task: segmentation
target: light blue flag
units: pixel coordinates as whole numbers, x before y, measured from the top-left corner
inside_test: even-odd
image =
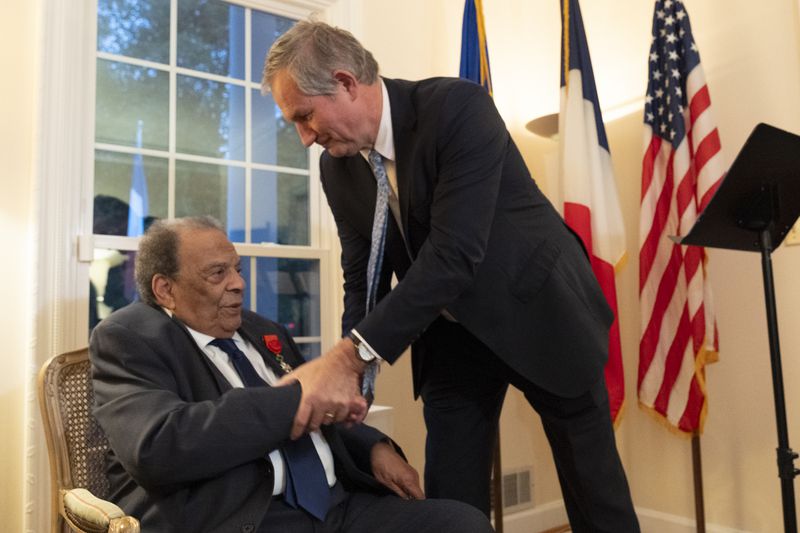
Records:
[[[129,196],[129,211],[128,218],[127,235],[132,237],[141,236],[144,232],[144,220],[148,212],[148,203],[147,180],[144,172],[143,157],[141,153],[136,153],[133,158],[133,166]],[[142,131],[143,123],[139,119],[137,129],[137,148],[141,149],[142,145]]]

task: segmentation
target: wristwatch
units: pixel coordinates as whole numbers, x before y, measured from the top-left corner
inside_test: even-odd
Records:
[[[352,340],[358,356],[362,361],[369,364],[375,362],[376,358],[377,358],[375,354],[365,346],[361,339],[351,331],[348,333],[348,337]]]

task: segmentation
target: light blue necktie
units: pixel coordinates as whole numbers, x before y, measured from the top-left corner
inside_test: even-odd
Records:
[[[307,434],[296,440],[287,442],[281,450],[286,467],[284,500],[293,507],[301,507],[320,520],[324,521],[330,502],[330,492],[325,471],[310,435]],[[245,387],[267,386],[266,382],[261,379],[244,353],[240,351],[232,339],[215,339],[209,343],[227,352]]]
[[[367,272],[367,291],[366,312],[369,313],[375,306],[383,259],[387,225],[388,205],[390,190],[388,178],[382,157],[377,151],[371,150],[367,157],[377,183],[377,191],[375,209],[372,231],[371,246]],[[362,383],[362,395],[371,403],[374,396],[375,381],[378,368],[378,364],[369,364],[365,370]]]

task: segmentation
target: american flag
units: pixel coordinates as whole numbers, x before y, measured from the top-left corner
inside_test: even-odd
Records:
[[[625,230],[609,150],[594,79],[592,67],[578,0],[562,0],[562,44],[561,109],[559,115],[560,173],[565,221],[581,238],[590,256],[593,271],[615,316],[618,317],[615,278],[615,271],[623,262],[625,254]],[[612,421],[617,423],[624,403],[624,379],[618,318],[614,319],[609,335],[609,358],[605,368],[605,378]]]
[[[705,363],[717,360],[718,338],[706,268],[705,250],[700,247],[678,245],[669,240],[669,235],[686,235],[725,175],[718,132],[711,113],[710,97],[686,10],[682,2],[677,0],[656,0],[649,63],[649,75],[645,109],[645,153],[643,162],[640,226],[640,277],[641,329],[638,391],[640,403],[683,433],[701,433],[706,411]]]

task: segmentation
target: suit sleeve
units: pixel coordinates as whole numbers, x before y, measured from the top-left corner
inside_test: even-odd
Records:
[[[437,316],[472,286],[476,273],[484,258],[495,211],[505,158],[509,143],[509,136],[504,124],[488,94],[478,84],[456,84],[446,98],[438,122],[440,126],[436,138],[436,167],[435,186],[430,207],[430,232],[402,281],[378,303],[375,309],[356,326],[357,330],[386,361],[394,362]]]
[[[158,343],[115,321],[112,317],[101,322],[92,335],[90,347],[95,393],[95,415],[119,460],[134,479],[145,488],[157,490],[219,476],[247,463],[263,460],[265,455],[288,439],[301,392],[299,386],[230,389],[217,399],[201,401],[186,397],[192,389],[187,377],[188,367],[205,371],[204,367],[188,359],[202,356],[197,353],[186,354],[169,341]]]
[[[359,469],[371,475],[372,475],[371,455],[372,449],[377,443],[382,442],[390,443],[395,450],[405,459],[407,459],[399,445],[389,437],[375,428],[365,424],[359,424],[350,428],[338,427],[339,431],[345,446]]]

